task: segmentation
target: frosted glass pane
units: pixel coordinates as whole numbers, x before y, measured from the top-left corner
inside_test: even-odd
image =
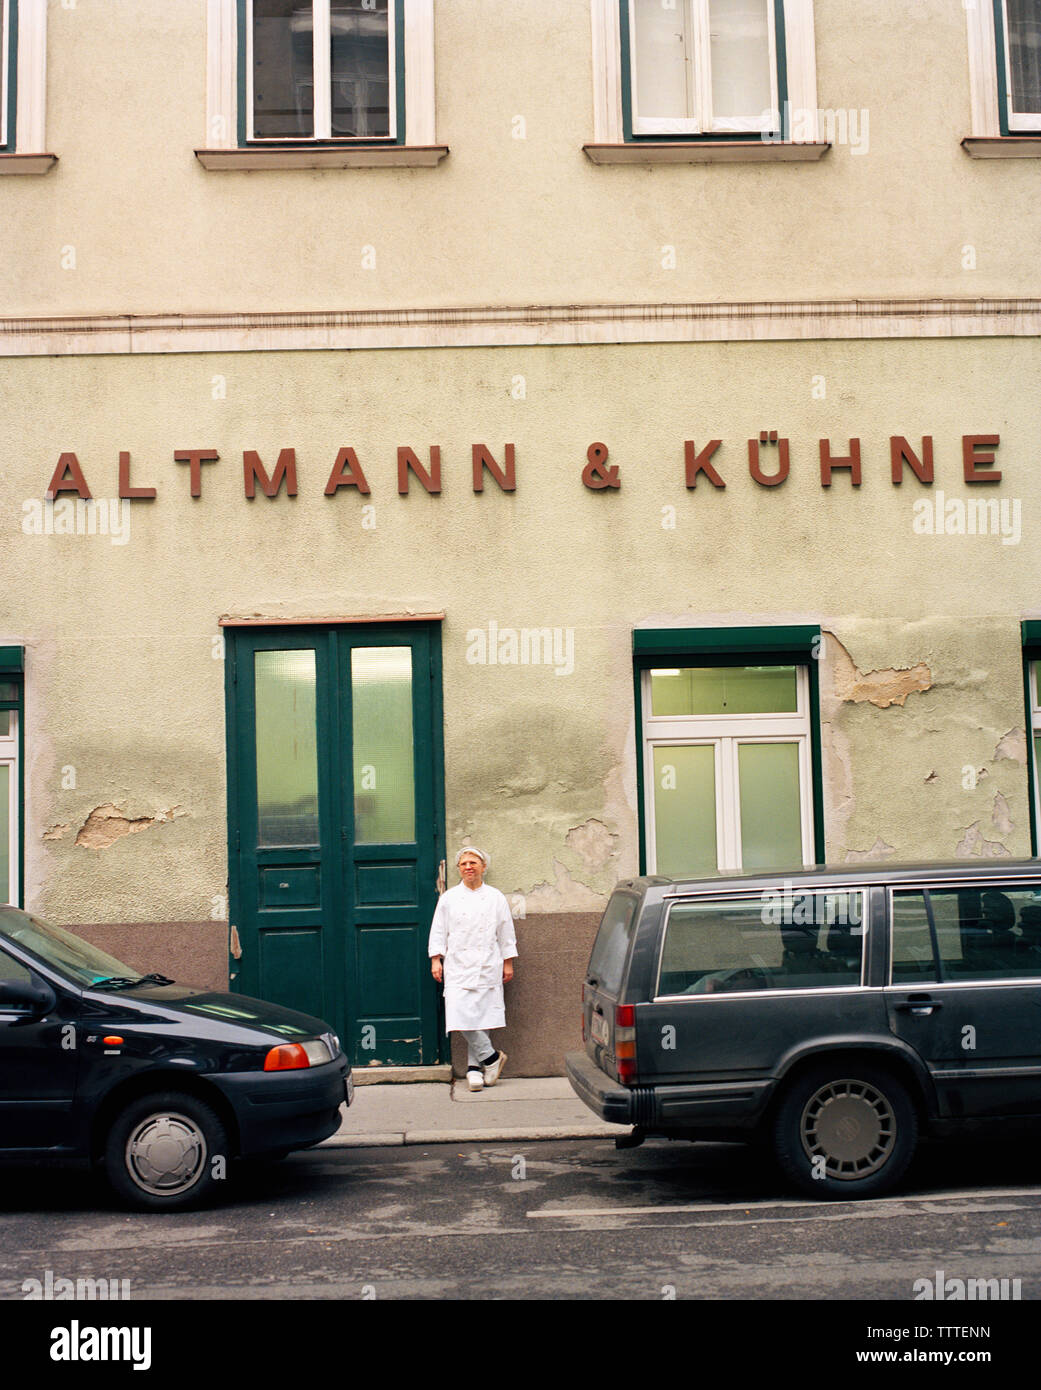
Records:
[[[409,647],[353,648],[351,655],[353,724],[353,752],[356,843],[408,843],[415,839],[413,709],[412,698],[412,653]]]
[[[0,736],[5,737],[10,737],[12,731],[11,718],[13,712],[10,710],[0,710]]]
[[[7,904],[10,900],[11,885],[10,878],[10,843],[11,839],[10,806],[11,779],[12,769],[10,764],[4,763],[0,765],[0,902]]]
[[[797,693],[796,670],[794,666],[758,667],[688,668],[677,670],[660,669],[651,672],[652,713],[656,716],[719,715],[797,712]]]
[[[655,871],[661,874],[683,876],[715,871],[717,867],[715,778],[714,748],[710,745],[655,747],[653,751],[654,783]]]
[[[760,128],[764,112],[768,112],[772,105],[769,38],[768,0],[710,0],[710,54],[713,116],[717,119],[750,119],[752,128]]]
[[[304,0],[253,0],[252,46],[253,50],[253,132],[256,137],[311,136],[314,131],[313,25],[312,5]]]
[[[742,744],[738,748],[742,854],[742,866],[745,871],[755,871],[763,868],[799,865],[803,863],[799,786],[798,743]]]
[[[659,0],[634,0],[635,53],[633,58],[636,81],[636,103],[638,116],[684,118],[691,114],[688,67],[689,37],[686,0],[679,0],[674,8],[665,8]]]
[[[315,652],[311,650],[257,651],[255,657],[256,739],[257,763],[258,845],[265,846],[313,845],[318,843],[318,798]]]
[[[1010,81],[1013,97],[1013,110],[1019,113],[1041,114],[1041,4],[1036,0],[1006,0],[1006,8],[1010,62]]]

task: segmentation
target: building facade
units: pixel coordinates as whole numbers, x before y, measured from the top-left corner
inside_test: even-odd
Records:
[[[425,952],[430,913],[463,842],[481,845],[515,913],[520,957],[504,1038],[520,1073],[553,1074],[576,1039],[581,980],[597,918],[619,877],[800,863],[1035,854],[1041,605],[1036,454],[1041,410],[1041,5],[1035,0],[885,0],[871,8],[835,0],[3,0],[0,244],[4,605],[0,622],[0,780],[7,897],[93,938],[135,967],[281,1000],[334,1021],[357,1067],[443,1063],[450,1056]]]

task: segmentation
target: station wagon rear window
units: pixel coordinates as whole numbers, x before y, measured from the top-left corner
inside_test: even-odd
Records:
[[[596,981],[599,989],[616,996],[619,992],[639,899],[627,893],[615,892],[610,899],[600,925],[589,963],[589,976]]]
[[[893,984],[954,982],[1041,976],[1041,882],[1026,885],[1022,881],[975,886],[894,891],[893,898],[893,953],[892,976]]]
[[[663,942],[657,996],[701,995],[771,990],[801,990],[860,986],[864,935],[864,895],[862,890],[820,891],[795,893],[767,892],[753,899],[715,899],[674,903],[669,910]]]

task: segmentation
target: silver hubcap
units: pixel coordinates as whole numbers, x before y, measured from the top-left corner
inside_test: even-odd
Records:
[[[866,1082],[851,1079],[835,1080],[819,1089],[806,1104],[801,1118],[801,1138],[804,1149],[811,1161],[823,1159],[826,1176],[842,1180],[859,1179],[875,1172],[887,1162],[895,1147],[897,1128],[894,1112],[885,1095]]]
[[[170,1195],[182,1192],[193,1185],[205,1165],[207,1154],[205,1138],[196,1124],[184,1115],[172,1113],[147,1117],[130,1133],[125,1150],[126,1167],[136,1184],[147,1192],[159,1195]]]

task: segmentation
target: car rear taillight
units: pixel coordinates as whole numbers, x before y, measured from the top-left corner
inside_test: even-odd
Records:
[[[634,1078],[637,1070],[636,1051],[635,1007],[632,1005],[616,1006],[615,1015],[614,1044],[614,1053],[616,1061],[616,1073],[619,1081],[628,1082]]]

